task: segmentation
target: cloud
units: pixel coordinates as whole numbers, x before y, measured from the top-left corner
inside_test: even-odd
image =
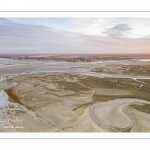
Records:
[[[132,30],[132,28],[127,24],[119,24],[115,26],[111,29],[118,31],[125,31]]]
[[[116,35],[119,35],[119,37],[124,36],[127,38],[139,38],[148,37],[146,36],[150,35],[150,18],[9,18],[9,20],[14,22],[15,23],[19,23],[31,25],[39,25],[47,27],[54,31],[58,32],[63,31],[68,32],[77,33],[85,35],[105,36],[107,36],[107,34],[105,33],[109,32],[110,33],[109,35],[116,37]],[[129,29],[133,28],[132,29],[132,30]]]
[[[0,21],[0,53],[122,53],[149,52],[150,46],[149,38],[141,38],[143,36],[149,35],[149,27],[146,20],[143,25],[142,19],[138,25],[138,19],[132,19],[106,18],[100,19],[96,18],[88,19],[76,18],[60,20],[52,22],[52,19],[36,19],[28,18],[15,21],[15,19],[3,19],[3,17]],[[134,38],[136,35],[140,38]]]
[[[111,28],[106,29],[104,32],[104,34],[108,35],[106,36],[115,37],[119,37],[124,38],[122,37],[127,37],[126,34],[129,34],[132,29],[128,24],[118,24],[116,25]]]

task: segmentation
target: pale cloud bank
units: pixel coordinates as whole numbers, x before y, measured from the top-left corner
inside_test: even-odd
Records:
[[[0,53],[62,53],[150,53],[150,18],[10,18],[6,19],[2,18],[0,20]]]

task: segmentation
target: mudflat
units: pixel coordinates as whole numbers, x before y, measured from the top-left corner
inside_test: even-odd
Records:
[[[110,76],[109,71],[104,75],[98,72],[95,74],[89,72],[93,67],[94,63],[90,66],[84,63],[76,64],[75,71],[61,72],[53,72],[53,69],[58,67],[48,63],[46,64],[37,64],[21,66],[13,66],[13,69],[9,69],[12,67],[0,67],[1,74],[8,74],[12,77],[6,79],[0,82],[0,99],[3,104],[1,102],[0,115],[1,120],[0,129],[1,132],[150,132],[150,116],[149,112],[150,100],[150,80],[147,75],[141,74],[138,76],[141,78],[136,78],[130,74],[130,77],[123,76],[127,73],[121,72],[119,77],[117,76]],[[74,65],[70,63],[67,67],[65,62],[64,68],[70,68]],[[78,69],[85,69],[85,72],[78,72]],[[50,70],[50,72],[46,72],[42,67],[46,67],[46,70]],[[106,67],[101,62],[102,67]],[[15,73],[19,75],[12,76]],[[59,64],[58,69],[61,68]],[[30,72],[23,73],[23,72],[28,71]]]

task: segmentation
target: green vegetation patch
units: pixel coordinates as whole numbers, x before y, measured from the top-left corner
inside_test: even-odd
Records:
[[[95,89],[94,88],[111,89],[127,90],[131,92],[133,94],[131,95],[102,95],[94,94],[92,99],[98,101],[96,100],[105,101],[120,98],[135,98],[142,99],[150,101],[150,89],[149,84],[144,84],[143,87],[140,87],[141,83],[138,82],[132,79],[124,78],[104,78],[92,77],[88,77],[79,81],[88,87]]]
[[[85,91],[89,91],[90,89],[82,84],[77,82],[70,82],[61,81],[57,82],[57,84],[63,87],[64,87],[65,90],[69,90],[77,92]]]
[[[136,105],[138,104],[134,104],[130,105],[130,106],[138,110],[143,112],[148,113],[150,114],[150,104]]]

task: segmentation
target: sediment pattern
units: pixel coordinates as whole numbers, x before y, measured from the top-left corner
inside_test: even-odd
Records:
[[[150,127],[148,122],[150,122],[150,114],[142,112],[139,111],[131,107],[130,105],[135,104],[139,105],[146,104],[150,104],[150,102],[138,99],[118,99],[110,101],[95,104],[90,107],[90,113],[93,121],[100,127],[108,131],[121,132],[135,132],[133,131],[139,132],[143,132],[150,131]]]
[[[11,71],[10,67],[2,67],[0,75],[2,75],[0,85],[0,131],[3,132],[150,132],[150,87],[149,64],[135,65],[136,64],[130,66],[130,63],[126,66],[117,62],[113,65],[109,65],[105,62],[104,64],[100,63],[82,63],[76,64],[68,63],[70,64],[63,63],[63,65],[53,63],[37,65],[37,64],[22,67],[16,66]],[[22,126],[24,128],[7,128],[10,127]],[[21,74],[14,74],[15,72]]]

